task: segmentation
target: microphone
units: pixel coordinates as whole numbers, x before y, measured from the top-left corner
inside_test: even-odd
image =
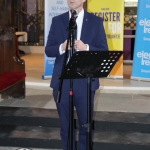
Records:
[[[77,12],[74,10],[70,10],[71,14],[71,17],[69,27],[71,29],[77,29],[77,25],[75,19],[77,16]]]
[[[77,12],[74,10],[70,10],[72,16],[76,17],[77,16]]]

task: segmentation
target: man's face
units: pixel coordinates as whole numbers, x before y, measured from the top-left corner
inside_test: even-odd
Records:
[[[83,3],[87,0],[67,0],[68,5],[70,9],[77,10],[75,11],[80,12],[82,10],[83,6]]]

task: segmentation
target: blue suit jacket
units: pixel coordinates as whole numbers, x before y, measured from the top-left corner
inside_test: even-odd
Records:
[[[45,52],[48,57],[56,57],[51,83],[50,87],[51,86],[53,88],[57,87],[59,85],[59,81],[57,77],[61,74],[62,67],[64,55],[65,54],[61,55],[60,56],[59,49],[60,44],[67,40],[68,36],[68,32],[66,29],[68,28],[69,24],[69,12],[67,12],[65,13],[55,17],[53,17],[51,26],[48,37],[47,43],[45,48]],[[89,50],[92,51],[101,51],[108,50],[105,32],[104,33],[103,23],[102,19],[91,14],[85,11],[84,12],[84,16],[82,28],[81,36],[80,40],[89,45]],[[99,82],[97,78],[93,83],[92,81],[92,90],[95,90],[99,88]],[[86,82],[86,80],[82,79],[82,82]],[[80,84],[82,84],[81,81]]]

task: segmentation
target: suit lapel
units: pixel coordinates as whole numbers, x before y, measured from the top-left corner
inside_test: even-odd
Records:
[[[89,21],[88,14],[85,10],[84,12],[84,15],[82,27],[81,33],[81,37],[80,40],[83,41],[86,39],[86,34]]]
[[[62,27],[65,28],[63,30],[66,38],[67,36],[68,38],[68,33],[67,29],[69,26],[69,12],[67,12],[63,15],[62,19],[63,25]]]

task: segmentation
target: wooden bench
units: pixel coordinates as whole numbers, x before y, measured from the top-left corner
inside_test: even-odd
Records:
[[[21,59],[18,50],[17,42],[17,38],[15,34],[15,30],[12,28],[0,27],[0,94],[2,99],[14,98],[18,98],[21,99],[25,98],[25,76],[26,78],[25,69],[25,64],[24,60]]]

